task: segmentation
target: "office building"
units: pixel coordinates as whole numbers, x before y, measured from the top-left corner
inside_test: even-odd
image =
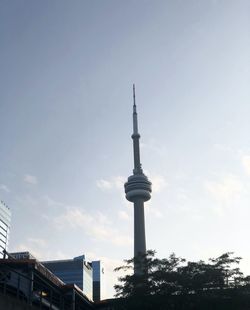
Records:
[[[95,301],[99,301],[102,297],[101,293],[103,289],[102,280],[104,272],[100,261],[87,262],[84,254],[73,259],[63,260],[46,261],[42,264],[63,281],[68,284],[75,284],[82,289],[83,293],[90,299]]]
[[[48,261],[42,262],[43,265],[64,282],[67,284],[73,284],[77,285],[90,300],[93,300],[93,277],[92,268],[90,264],[85,260],[85,256],[83,255],[73,259],[63,260],[58,260]]]
[[[104,269],[101,263],[101,261],[93,261],[89,264],[91,264],[93,271],[93,300],[96,301],[100,301],[100,300],[104,299],[103,292],[104,294]]]
[[[0,201],[0,258],[3,258],[4,256],[4,250],[6,250],[7,252],[8,247],[9,235],[11,218],[11,214],[10,210],[7,206],[3,201]]]

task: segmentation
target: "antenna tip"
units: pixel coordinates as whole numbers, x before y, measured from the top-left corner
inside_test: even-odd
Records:
[[[134,107],[135,105],[135,84],[133,84],[133,95]]]

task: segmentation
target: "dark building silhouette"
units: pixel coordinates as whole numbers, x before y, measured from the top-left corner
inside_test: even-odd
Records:
[[[73,284],[66,284],[43,265],[31,256],[25,256],[14,259],[10,254],[8,259],[0,259],[0,274],[1,278],[0,283],[0,309],[6,310],[37,309],[70,310],[89,310],[94,309],[94,305],[77,285]]]

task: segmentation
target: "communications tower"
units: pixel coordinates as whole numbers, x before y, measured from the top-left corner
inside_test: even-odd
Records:
[[[125,188],[126,199],[129,201],[134,203],[134,258],[139,257],[142,255],[146,254],[146,243],[145,230],[144,207],[144,202],[149,200],[151,197],[152,185],[151,183],[143,172],[142,166],[140,160],[140,145],[139,143],[140,135],[138,131],[138,124],[136,104],[135,97],[135,85],[133,85],[133,132],[132,136],[133,142],[133,148],[134,164],[133,175],[129,176],[127,181],[124,186]],[[139,264],[134,264],[134,274],[142,274],[142,266]]]

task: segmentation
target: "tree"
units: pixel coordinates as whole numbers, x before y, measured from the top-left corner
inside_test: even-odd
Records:
[[[144,296],[149,294],[155,290],[153,278],[153,274],[157,268],[158,263],[158,259],[154,258],[155,254],[155,251],[150,250],[144,255],[139,255],[138,257],[126,260],[124,260],[125,265],[120,267],[116,267],[115,271],[121,271],[125,272],[129,271],[131,273],[119,278],[120,284],[115,285],[116,295],[118,297],[131,297],[135,295],[140,296]],[[132,273],[133,269],[135,264],[141,265],[143,271],[142,274],[138,274],[136,275]]]
[[[117,271],[131,272],[119,278],[119,284],[115,285],[116,297],[123,297],[123,305],[124,309],[168,309],[182,309],[181,307],[192,310],[192,306],[206,299],[221,298],[221,301],[226,300],[232,296],[232,289],[237,289],[239,293],[245,290],[250,290],[250,276],[244,278],[242,273],[239,268],[234,266],[240,264],[241,257],[234,257],[232,252],[225,253],[217,258],[211,258],[207,263],[201,260],[197,262],[188,262],[184,259],[175,255],[174,253],[169,256],[169,258],[159,259],[155,257],[155,251],[148,251],[146,255],[124,261],[125,265],[114,269]],[[142,264],[141,266],[144,271],[142,274],[136,275],[132,274],[134,264]],[[222,296],[228,297],[223,299]]]
[[[232,265],[238,265],[240,262],[242,258],[240,257],[230,257],[235,253],[231,252],[228,252],[223,254],[217,258],[212,258],[208,259],[212,262],[214,269],[221,273],[222,282],[221,284],[221,288],[225,287],[234,286],[235,286],[236,283],[240,283],[242,280],[243,274],[238,267],[232,269]]]

